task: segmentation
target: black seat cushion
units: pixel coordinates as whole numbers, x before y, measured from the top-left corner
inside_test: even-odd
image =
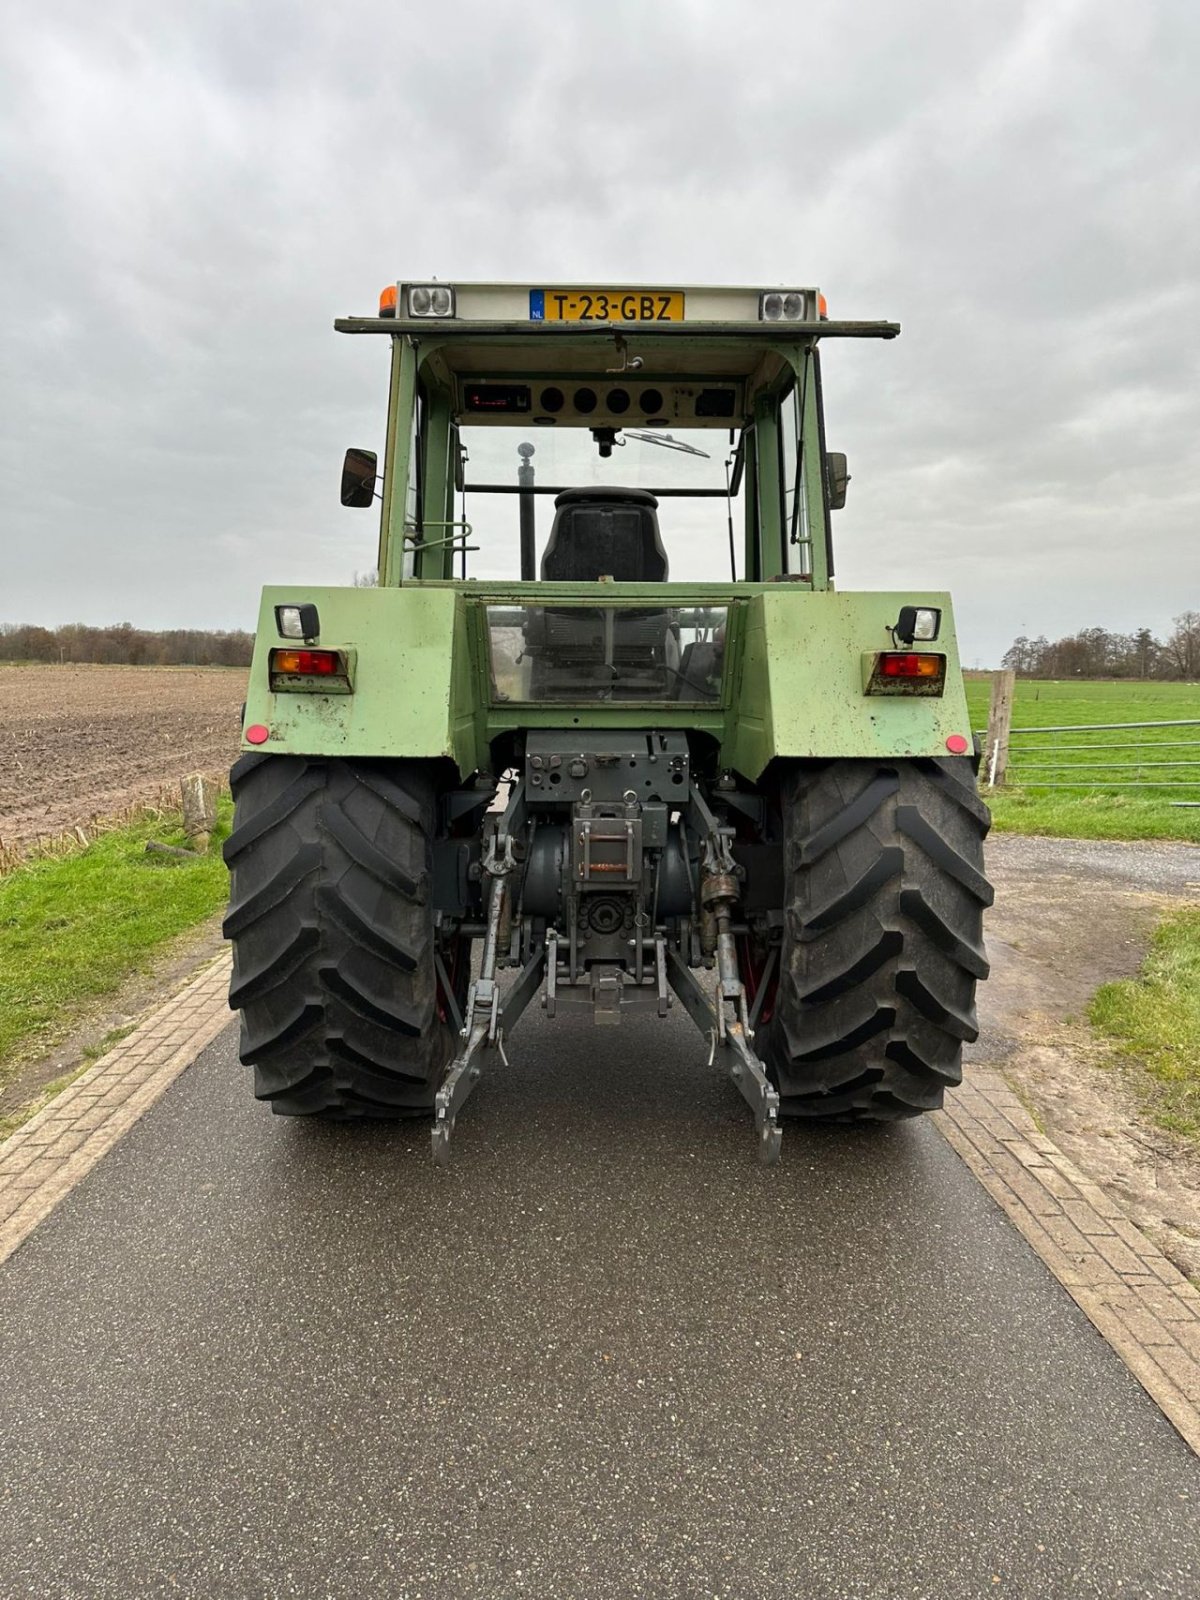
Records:
[[[541,563],[541,578],[552,581],[594,581],[606,575],[623,582],[663,582],[668,576],[668,561],[659,534],[656,497],[645,490],[623,488],[566,490],[556,498],[556,515]]]

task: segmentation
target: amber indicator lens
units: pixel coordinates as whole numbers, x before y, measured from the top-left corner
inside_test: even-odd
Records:
[[[270,656],[271,673],[308,676],[330,676],[339,672],[339,655],[337,651],[273,649]]]

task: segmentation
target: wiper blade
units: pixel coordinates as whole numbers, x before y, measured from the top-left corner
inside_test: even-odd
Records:
[[[676,440],[672,435],[638,431],[623,430],[625,439],[633,439],[711,460],[710,454],[683,441]]]

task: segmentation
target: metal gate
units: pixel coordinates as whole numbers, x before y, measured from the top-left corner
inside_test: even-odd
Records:
[[[1007,781],[1026,790],[1063,790],[1093,792],[1145,790],[1169,799],[1165,791],[1186,790],[1198,798],[1174,802],[1200,805],[1200,738],[1136,737],[1152,730],[1200,730],[1200,718],[1157,721],[1011,728],[1007,748]],[[989,788],[993,787],[1000,759],[999,741],[993,749],[984,749],[984,770]],[[1047,739],[1055,740],[1051,748],[1044,747]],[[1056,742],[1065,735],[1073,742]]]

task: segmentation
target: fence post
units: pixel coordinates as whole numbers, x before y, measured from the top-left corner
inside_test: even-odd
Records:
[[[991,679],[991,694],[983,765],[990,788],[1004,786],[1009,754],[1009,741],[1015,685],[1015,672],[1011,670],[993,672]]]
[[[194,851],[207,852],[211,833],[215,827],[216,805],[216,785],[199,773],[181,779],[181,793],[184,831]]]

